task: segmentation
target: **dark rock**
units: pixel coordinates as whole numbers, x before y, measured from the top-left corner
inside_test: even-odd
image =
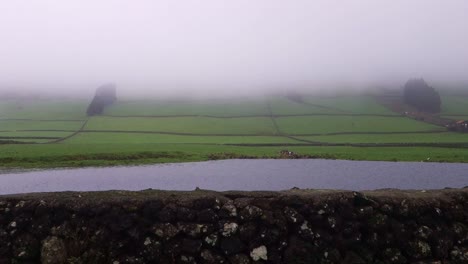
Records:
[[[222,238],[220,243],[220,247],[224,254],[225,253],[227,255],[231,255],[233,254],[240,253],[245,249],[245,245],[244,244],[239,238],[235,237],[229,237],[227,238]]]
[[[315,247],[312,243],[302,240],[294,236],[289,239],[288,247],[287,247],[284,254],[284,263],[302,263],[306,264],[311,263],[318,263],[322,257],[315,251]]]
[[[150,262],[159,260],[161,256],[162,252],[162,246],[160,242],[149,237],[147,237],[143,243],[143,249],[140,255],[147,261]]]
[[[288,222],[294,224],[300,224],[304,221],[304,217],[300,214],[294,209],[289,207],[286,207],[284,211],[284,214]]]
[[[225,203],[221,208],[219,212],[219,216],[222,218],[233,218],[237,217],[237,209],[235,205],[231,202],[227,202],[229,203]]]
[[[176,218],[176,209],[171,205],[172,206],[167,206],[165,207],[159,212],[158,217],[161,222],[173,222]]]
[[[205,235],[213,230],[213,227],[209,225],[205,224],[187,223],[178,223],[178,228],[180,231],[182,233],[194,238],[198,238]]]
[[[205,244],[211,247],[216,247],[218,244],[219,240],[219,236],[216,232],[205,237],[204,242],[203,240],[204,244]]]
[[[454,247],[454,248],[450,253],[450,258],[452,262],[449,263],[460,264],[464,264],[468,263],[468,247],[461,248],[459,247]]]
[[[344,264],[365,264],[368,263],[359,256],[359,255],[354,252],[350,251],[349,251],[347,252],[346,252],[345,256],[342,262]]]
[[[213,223],[217,221],[218,219],[218,215],[211,209],[207,209],[200,211],[198,214],[198,220],[199,222],[208,223]]]
[[[40,254],[40,243],[37,239],[32,236],[28,234],[23,234],[13,239],[13,255],[16,259],[21,260],[33,260],[37,258]]]
[[[169,223],[163,224],[158,223],[153,226],[152,229],[155,235],[163,239],[169,240],[170,239],[174,237],[179,233],[179,229],[175,226]]]
[[[179,207],[181,208],[177,208],[177,219],[181,221],[192,221],[196,219],[197,215],[196,211],[185,207]]]
[[[247,255],[243,254],[236,254],[229,257],[229,260],[231,264],[250,264],[251,262],[250,258]]]
[[[217,209],[218,206],[219,208],[219,200],[215,197],[202,197],[204,198],[200,198],[193,201],[193,207],[195,210],[210,209]]]
[[[414,259],[417,260],[429,257],[432,255],[431,248],[429,244],[425,242],[420,240],[416,240],[416,241],[409,242],[406,251],[410,259]]]
[[[213,264],[226,263],[226,259],[224,257],[209,250],[203,250],[200,255],[202,260],[201,262],[204,264]]]
[[[422,226],[417,229],[415,236],[421,239],[426,240],[431,236],[433,232],[429,227],[425,226]]]
[[[257,226],[256,224],[252,222],[247,222],[249,223],[242,224],[239,229],[239,235],[242,240],[246,242],[248,242],[252,240],[256,236],[257,230]]]
[[[179,263],[184,264],[195,264],[197,263],[195,258],[194,256],[186,255],[181,255],[177,262],[179,264]]]
[[[143,206],[143,215],[146,219],[151,220],[156,220],[158,217],[158,213],[163,206],[163,204],[162,202],[158,200],[153,200],[155,201],[150,201],[146,202]]]
[[[183,252],[188,253],[195,254],[199,252],[202,246],[202,242],[201,240],[193,239],[189,239],[185,238],[181,240],[180,247],[182,251]]]
[[[354,205],[357,207],[372,206],[376,206],[379,204],[373,200],[369,198],[365,195],[361,193],[357,192],[355,192],[353,193],[354,199]]]
[[[382,259],[383,259],[385,263],[398,264],[402,264],[407,263],[407,259],[403,256],[400,250],[395,248],[386,248],[382,253]]]
[[[468,226],[459,222],[455,222],[457,223],[454,223],[451,229],[454,232],[456,240],[458,240],[460,244],[464,243],[468,243]]]

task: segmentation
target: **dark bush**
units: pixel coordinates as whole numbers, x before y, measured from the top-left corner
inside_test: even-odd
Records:
[[[105,107],[110,105],[114,103],[116,100],[116,88],[114,84],[107,84],[97,88],[95,96],[89,106],[87,110],[87,115],[90,116],[102,114],[103,111]]]
[[[420,111],[433,113],[437,113],[441,111],[441,99],[439,94],[434,88],[430,86],[422,79],[413,79],[408,81],[405,85],[404,90],[404,102],[416,108]]]

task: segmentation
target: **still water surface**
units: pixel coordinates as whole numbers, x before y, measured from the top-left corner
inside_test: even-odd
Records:
[[[197,188],[221,191],[230,190],[285,190],[295,187],[306,188],[355,190],[367,190],[385,188],[416,189],[438,189],[448,187],[458,188],[468,186],[468,164],[443,163],[401,162],[382,162],[331,160],[316,160],[229,160],[188,163],[166,164],[146,166],[43,170],[31,171],[0,171],[0,194],[26,193],[33,192],[121,190],[163,189],[168,190],[193,190]]]

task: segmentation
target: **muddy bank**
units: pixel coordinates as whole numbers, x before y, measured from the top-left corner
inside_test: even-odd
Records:
[[[294,190],[282,192],[216,192],[204,191],[182,192],[157,191],[125,192],[77,192],[0,196],[0,263],[137,263],[468,263],[468,188],[431,191],[406,191],[388,190],[358,193],[354,192],[309,190]]]

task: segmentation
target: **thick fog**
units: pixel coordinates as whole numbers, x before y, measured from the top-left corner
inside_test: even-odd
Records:
[[[311,90],[328,89],[333,86],[340,87],[366,88],[386,84],[399,84],[409,78],[422,77],[433,83],[468,81],[468,0],[360,0],[349,1],[329,0],[235,0],[231,1],[209,0],[17,0],[0,2],[0,90],[91,93],[102,83],[113,82],[118,85],[119,94],[138,95],[169,93],[191,94],[220,93],[243,93],[293,87]]]

